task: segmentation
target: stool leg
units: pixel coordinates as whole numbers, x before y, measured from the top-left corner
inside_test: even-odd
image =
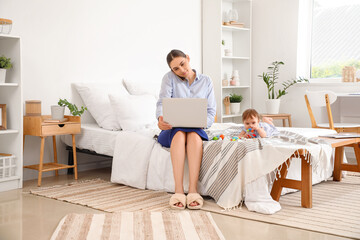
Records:
[[[308,159],[303,156],[301,156],[301,203],[302,207],[307,208],[312,208],[312,167],[309,162],[307,162]]]
[[[43,163],[44,147],[45,137],[41,137],[41,143],[40,154],[40,158],[38,177],[38,184],[39,188],[41,186],[41,182],[43,167]]]
[[[335,150],[334,171],[333,172],[333,181],[341,181],[341,172],[342,174],[341,167],[342,162],[343,164],[344,147],[336,147]]]
[[[290,117],[289,115],[288,120],[289,127],[292,127],[291,115]]]
[[[282,119],[283,125],[283,127],[286,127],[286,124],[285,119]]]
[[[76,151],[76,147],[75,136],[76,135],[72,134],[72,138],[73,150],[73,155],[74,165],[75,179],[78,179],[77,172],[77,162]]]
[[[52,136],[53,140],[53,144],[54,158],[54,163],[55,163],[59,162],[57,160],[57,155],[56,140],[56,136]],[[58,170],[55,170],[55,175],[58,176]]]

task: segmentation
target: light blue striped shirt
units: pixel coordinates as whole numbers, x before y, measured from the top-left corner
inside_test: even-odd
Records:
[[[213,86],[211,79],[207,76],[202,74],[198,74],[195,70],[196,76],[194,81],[190,86],[187,79],[183,80],[178,77],[178,76],[171,71],[167,73],[163,78],[158,102],[157,103],[156,117],[162,116],[162,98],[205,98],[208,100],[207,111],[207,126],[208,128],[213,124],[216,111],[216,103]]]

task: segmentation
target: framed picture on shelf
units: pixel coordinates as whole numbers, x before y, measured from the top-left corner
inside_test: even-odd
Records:
[[[7,129],[6,120],[6,104],[0,104],[0,130],[5,130]]]

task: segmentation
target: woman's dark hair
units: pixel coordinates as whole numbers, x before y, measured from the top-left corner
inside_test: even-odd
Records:
[[[175,49],[171,50],[168,54],[166,59],[169,67],[170,67],[170,64],[173,59],[177,57],[182,57],[186,58],[186,54],[179,50]]]

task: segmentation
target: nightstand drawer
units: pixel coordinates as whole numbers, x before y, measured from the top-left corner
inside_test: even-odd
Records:
[[[60,135],[71,134],[79,134],[81,131],[81,125],[80,123],[76,123],[68,124],[64,123],[66,124],[59,124],[43,125],[42,128],[41,135],[44,136]]]

